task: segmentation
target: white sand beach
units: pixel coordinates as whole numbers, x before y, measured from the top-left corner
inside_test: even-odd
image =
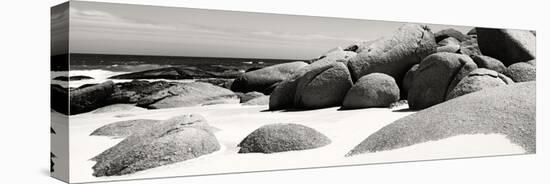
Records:
[[[461,135],[437,141],[433,141],[393,150],[345,157],[345,154],[371,134],[388,124],[400,118],[415,112],[395,110],[406,109],[406,105],[394,109],[382,108],[375,108],[340,111],[338,107],[304,111],[266,111],[268,106],[243,106],[239,104],[221,104],[217,105],[164,109],[135,112],[117,112],[96,114],[88,113],[70,116],[70,182],[79,182],[123,180],[156,177],[168,177],[258,171],[300,168],[319,167],[394,162],[452,158],[518,154],[522,154],[526,151],[521,147],[512,143],[503,135],[494,134],[486,135]],[[221,149],[217,152],[194,159],[150,169],[127,175],[104,177],[94,177],[92,167],[96,163],[90,159],[122,140],[98,136],[88,136],[96,129],[107,124],[125,120],[140,119],[156,119],[161,120],[188,113],[197,113],[205,117],[210,125],[219,129],[215,134],[221,145]],[[302,124],[315,129],[324,134],[332,140],[331,144],[315,149],[267,154],[258,153],[238,154],[238,145],[240,141],[253,131],[263,125],[274,123],[291,123]]]

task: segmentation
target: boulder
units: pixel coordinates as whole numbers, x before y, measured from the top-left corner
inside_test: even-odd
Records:
[[[245,138],[238,145],[240,148],[239,153],[271,153],[304,150],[317,148],[325,146],[331,143],[330,139],[316,130],[303,125],[295,124],[269,124],[271,125],[266,125],[259,128],[254,131]]]
[[[467,32],[467,35],[472,36],[476,36],[477,35],[476,28],[473,28]]]
[[[113,92],[114,84],[111,80],[103,83],[88,87],[74,90],[69,93],[69,99],[70,107],[69,114],[73,115],[77,114],[91,111],[95,109],[103,106],[107,103],[105,101]]]
[[[402,118],[382,128],[376,132],[370,135],[363,141],[349,152],[347,156],[371,152],[376,152],[401,148],[430,141],[435,141],[459,135],[484,134],[501,134],[506,136],[512,143],[521,146],[528,153],[536,153],[536,91],[535,82],[524,82],[484,90],[459,97]],[[489,147],[486,149],[493,149]]]
[[[455,88],[448,93],[446,98],[447,100],[451,99],[470,93],[482,90],[496,87],[510,84],[515,83],[511,79],[495,71],[483,68],[479,68],[471,72],[458,83]]]
[[[291,108],[294,106],[294,99],[296,91],[296,89],[299,77],[295,76],[290,79],[288,79],[280,83],[273,91],[269,97],[270,97],[269,102],[269,110],[279,110]]]
[[[471,37],[467,35],[465,35],[461,32],[457,30],[450,28],[448,29],[446,29],[436,32],[435,35],[436,42],[440,42],[440,41],[450,37],[454,38],[461,42],[464,41],[469,40]]]
[[[355,81],[365,75],[372,73],[384,73],[394,77],[397,81],[401,81],[404,75],[413,65],[418,63],[425,57],[436,52],[436,47],[437,45],[433,34],[427,26],[424,26],[412,24],[408,24],[401,27],[391,37],[387,37],[364,43],[365,45],[358,46],[358,55],[349,59],[348,66],[352,77]]]
[[[444,46],[440,46],[436,48],[436,52],[442,52],[457,53],[460,49],[460,45],[446,45]]]
[[[50,106],[54,111],[67,115],[69,114],[69,89],[65,88],[60,85],[56,84],[51,84],[50,89],[50,102],[51,102]]]
[[[454,45],[459,45],[461,41],[460,41],[453,37],[450,37],[446,38],[437,42],[437,43],[439,46]]]
[[[479,68],[485,68],[496,71],[496,72],[500,73],[504,73],[506,69],[506,67],[498,60],[488,56],[478,55],[475,55],[471,56],[473,60]]]
[[[519,62],[521,63],[516,63],[511,65],[505,70],[504,74],[509,77],[514,81],[517,82],[521,82],[532,81],[536,80],[536,66],[530,64],[535,62]]]
[[[218,104],[223,103],[238,103],[239,100],[236,94],[230,90],[207,83],[197,82],[193,82],[189,83],[177,83],[165,89],[156,92],[142,98],[138,101],[137,106],[144,107],[150,109],[156,109],[180,107],[196,106],[210,104],[214,103]]]
[[[231,90],[237,92],[243,92],[243,93],[255,91],[261,92],[265,94],[270,94],[278,83],[290,77],[292,74],[308,64],[301,61],[285,63],[271,66],[245,73],[236,79],[232,82]]]
[[[388,107],[392,103],[398,101],[400,96],[399,88],[396,83],[394,79],[390,76],[382,73],[374,73],[363,76],[359,79],[351,88],[347,93],[343,102],[342,108],[347,109],[352,109],[374,107]]]
[[[115,86],[113,94],[108,97],[106,101],[110,104],[115,104],[122,103],[133,104],[138,102],[142,98],[158,92],[176,84],[164,81],[159,81],[151,82],[140,80],[134,80],[130,82],[118,83]]]
[[[71,77],[64,76],[60,76],[53,78],[53,80],[64,81],[76,81],[80,80],[95,79],[93,78],[88,76],[78,75],[76,76],[69,76]]]
[[[133,120],[121,121],[105,125],[93,131],[89,136],[100,136],[121,137],[126,137],[131,135],[135,133],[142,133],[160,124],[161,120],[141,119],[135,119]]]
[[[204,117],[194,114],[177,117],[163,121],[149,129],[143,132],[134,133],[116,145],[103,152],[91,159],[97,163],[91,168],[94,170],[93,175],[97,177],[121,175],[129,174],[148,169],[196,158],[216,151],[220,149],[220,144],[213,133],[203,128],[206,123]]]
[[[255,98],[248,101],[242,104],[245,105],[268,105],[269,103],[269,101],[270,97],[268,96],[262,96]]]
[[[433,54],[425,58],[420,64],[408,93],[408,102],[411,109],[423,109],[442,102],[444,101],[448,92],[454,88],[458,82],[470,72],[477,68],[477,67],[471,58],[465,55],[441,52]]]
[[[322,61],[327,61],[344,62],[344,63],[351,58],[356,56],[357,54],[356,52],[350,51],[344,51],[342,48],[338,47],[333,49],[332,49],[318,58],[313,60],[315,61],[313,62]]]
[[[412,85],[416,71],[418,70],[419,64],[416,64],[408,70],[403,79],[402,86],[400,89],[402,98],[406,99],[409,90]]]
[[[136,112],[148,110],[140,107],[138,107],[136,106],[132,104],[114,104],[106,106],[97,109],[91,112],[96,114],[98,113],[102,113],[119,112],[125,112],[123,111],[132,112]]]
[[[258,92],[253,91],[255,92],[241,93],[235,93],[239,96],[240,100],[240,103],[244,103],[256,98],[264,96],[267,96],[262,93]]]
[[[353,83],[348,69],[345,64],[338,62],[327,62],[324,64],[319,64],[318,67],[311,67],[303,76],[298,79],[296,86],[296,92],[294,98],[294,107],[301,109],[315,109],[336,106],[340,106],[347,92]]]
[[[521,30],[502,29],[484,28],[476,28],[478,44],[483,55],[489,56],[499,60],[506,66],[508,66],[518,62],[526,62],[535,59],[536,55],[536,36],[529,31]]]

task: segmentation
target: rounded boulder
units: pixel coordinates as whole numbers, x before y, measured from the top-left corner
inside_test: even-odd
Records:
[[[514,82],[509,78],[495,71],[483,68],[478,68],[470,73],[459,82],[456,86],[447,96],[447,100],[451,99],[470,93],[482,90],[496,87],[510,84]]]
[[[533,61],[529,61],[531,62],[522,62],[511,65],[505,70],[504,74],[509,77],[516,82],[521,82],[532,81],[536,80],[536,66],[530,63],[536,63]]]
[[[342,108],[347,109],[352,109],[374,107],[387,107],[391,104],[399,100],[400,92],[399,88],[396,83],[394,79],[390,76],[386,74],[378,73],[373,73],[364,76],[359,79],[351,88],[348,92],[343,102]]]

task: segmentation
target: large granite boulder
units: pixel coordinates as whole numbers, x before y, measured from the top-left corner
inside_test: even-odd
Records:
[[[516,82],[521,82],[532,81],[536,80],[536,66],[530,63],[534,63],[534,61],[532,62],[522,62],[513,64],[508,67],[504,72],[505,75],[509,77]]]
[[[312,68],[306,72],[303,76],[298,79],[296,86],[296,92],[294,98],[294,107],[301,109],[315,109],[336,106],[340,106],[347,92],[353,83],[348,68],[341,62],[326,62],[326,64],[321,64],[317,67]]]
[[[382,128],[376,132],[370,135],[362,142],[349,152],[347,156],[371,152],[376,152],[401,148],[430,141],[435,141],[459,135],[482,134],[501,134],[506,136],[511,142],[520,146],[528,153],[536,153],[536,91],[535,82],[524,82],[483,90],[475,93],[471,93],[426,109],[400,119]]]
[[[91,159],[97,163],[91,168],[94,170],[93,175],[97,177],[106,176],[124,175],[148,169],[196,158],[216,151],[220,149],[220,145],[214,134],[206,128],[207,123],[202,116],[194,114],[172,118],[161,122],[157,125],[143,132],[139,132],[132,134],[116,145],[103,152]]]
[[[477,67],[471,58],[465,55],[441,52],[433,54],[425,58],[420,64],[408,93],[408,102],[411,109],[423,109],[442,102],[445,101],[447,93],[455,87],[458,82],[470,72],[477,68]]]
[[[232,83],[231,90],[237,92],[243,92],[243,93],[255,91],[261,92],[265,94],[270,94],[278,83],[288,78],[301,68],[309,64],[300,61],[295,62],[279,64],[267,67],[249,72],[245,73],[238,78]]]
[[[401,93],[401,97],[404,99],[406,99],[409,90],[412,85],[416,71],[418,70],[419,64],[415,64],[408,70],[403,79],[402,86],[400,89]]]
[[[506,66],[508,66],[518,62],[526,62],[535,59],[536,55],[536,36],[532,32],[524,30],[498,29],[488,28],[476,28],[478,45],[483,54],[499,60]]]
[[[504,73],[506,69],[506,65],[505,67],[504,64],[498,60],[488,56],[478,55],[475,55],[471,56],[473,60],[479,68],[485,68],[496,71],[496,72],[500,73]]]
[[[106,105],[106,100],[114,91],[114,84],[111,80],[103,83],[95,85],[80,89],[70,91],[69,96],[70,109],[68,113],[72,115],[91,111],[102,106]]]
[[[271,153],[312,149],[325,146],[331,143],[330,139],[316,130],[303,125],[295,124],[271,124],[260,127],[251,133],[238,144],[240,148],[239,153]]]
[[[470,93],[486,89],[510,84],[515,83],[511,79],[502,74],[495,71],[483,68],[479,68],[471,72],[458,83],[455,88],[448,93],[446,98],[447,100],[451,99]]]
[[[207,83],[197,82],[193,82],[189,83],[177,83],[165,89],[156,92],[142,98],[138,101],[137,106],[144,107],[151,109],[171,108],[178,107],[186,107],[210,104],[231,103],[238,103],[239,101],[238,96],[230,90]]]
[[[390,104],[398,101],[400,96],[400,91],[398,86],[394,79],[390,76],[382,73],[371,73],[360,78],[351,88],[347,93],[343,102],[342,108],[347,109],[352,109],[374,107],[388,107]]]
[[[131,135],[135,133],[142,133],[149,130],[151,128],[160,124],[161,120],[141,119],[135,119],[133,120],[121,121],[105,125],[93,131],[90,135],[93,136],[99,136],[122,137],[126,137]]]
[[[348,66],[352,76],[355,81],[365,75],[372,73],[384,73],[394,77],[397,81],[401,81],[403,76],[413,65],[418,63],[425,57],[436,52],[437,45],[433,34],[427,26],[412,24],[407,24],[398,29],[391,37],[387,37],[364,43],[365,45],[360,45],[357,49],[358,55],[348,60]]]

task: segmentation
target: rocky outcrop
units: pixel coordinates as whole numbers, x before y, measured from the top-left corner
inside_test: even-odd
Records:
[[[511,142],[520,146],[528,153],[536,153],[536,93],[535,82],[527,82],[503,86],[484,90],[459,97],[402,118],[382,128],[376,132],[370,135],[362,142],[349,152],[347,156],[371,152],[376,152],[401,148],[429,141],[436,141],[454,136],[470,134],[501,134],[506,136]]]
[[[245,73],[239,77],[232,83],[231,90],[237,92],[243,92],[243,93],[255,91],[261,92],[265,94],[270,94],[278,83],[288,78],[301,68],[307,65],[307,63],[300,61],[295,62],[280,64],[267,67],[249,72]]]
[[[418,63],[425,57],[436,52],[437,45],[433,34],[427,26],[409,24],[401,27],[391,37],[387,37],[364,43],[365,45],[361,45],[357,47],[358,52],[357,56],[349,59],[348,64],[351,74],[354,80],[355,81],[365,75],[372,73],[384,73],[394,77],[397,81],[401,81],[404,75],[413,65]]]
[[[483,68],[479,68],[471,72],[458,83],[454,89],[450,91],[447,95],[447,100],[451,99],[470,93],[482,90],[510,84],[515,83],[511,79],[502,74],[495,71]]]
[[[442,52],[433,54],[425,58],[420,64],[408,93],[408,102],[411,109],[423,109],[442,102],[445,101],[447,93],[455,87],[458,82],[470,72],[477,68],[476,65],[470,57],[459,54]]]
[[[391,104],[399,100],[400,93],[399,89],[394,79],[390,76],[385,74],[379,73],[374,73],[363,76],[359,79],[351,88],[347,93],[343,102],[342,108],[347,109],[352,109],[374,107],[387,107]]]
[[[505,70],[504,74],[509,77],[516,82],[521,82],[532,81],[536,80],[536,68],[537,67],[530,63],[536,63],[533,61],[531,62],[524,62],[516,63],[511,65]]]
[[[243,141],[238,144],[240,148],[239,153],[275,153],[280,152],[304,150],[317,148],[325,146],[331,143],[331,140],[327,137],[314,129],[298,124],[269,124],[261,127],[249,134]]]
[[[523,30],[500,29],[486,28],[476,28],[477,36],[479,47],[483,55],[489,56],[499,60],[506,66],[508,66],[520,62],[526,62],[535,59],[536,55],[536,36],[532,32]]]
[[[230,90],[207,83],[195,82],[189,83],[177,83],[169,87],[140,98],[137,104],[138,106],[153,109],[196,106],[217,103],[215,104],[224,103],[238,103],[239,100],[236,94]]]
[[[141,133],[134,133],[116,145],[103,152],[92,159],[96,164],[91,168],[94,170],[93,175],[97,177],[121,175],[130,174],[135,172],[196,158],[216,151],[220,149],[220,144],[212,132],[205,128],[207,124],[205,119],[201,115],[192,114],[173,118],[161,122],[157,125]]]
[[[114,84],[111,80],[103,83],[88,87],[74,90],[69,93],[70,105],[70,109],[69,114],[73,115],[77,114],[91,111],[99,107],[106,105],[105,99],[107,99],[114,91]]]

